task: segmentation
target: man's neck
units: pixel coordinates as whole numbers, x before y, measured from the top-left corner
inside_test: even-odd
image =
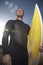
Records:
[[[22,21],[22,19],[23,18],[19,17],[16,19]]]

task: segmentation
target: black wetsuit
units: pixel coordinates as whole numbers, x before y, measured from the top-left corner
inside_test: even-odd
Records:
[[[9,20],[6,24],[4,32],[2,42],[3,52],[4,56],[6,54],[10,54],[12,58],[12,64],[15,65],[28,65],[28,58],[27,45],[27,36],[30,29],[30,27],[26,24],[23,22],[19,20]],[[10,43],[8,45],[8,38],[10,34]]]

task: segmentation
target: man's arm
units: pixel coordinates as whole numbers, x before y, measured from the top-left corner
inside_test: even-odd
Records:
[[[4,32],[3,35],[2,42],[3,54],[5,55],[9,53],[8,41],[8,36],[10,35],[11,25],[10,21],[8,21],[5,26]]]
[[[28,24],[27,26],[27,35],[28,35],[30,30],[30,26]]]
[[[9,32],[8,31],[4,31],[3,35],[2,42],[3,54],[7,54],[8,52],[8,38]]]
[[[4,55],[2,61],[3,64],[8,65],[12,65],[12,57],[10,55],[9,51],[8,38],[11,32],[12,28],[12,21],[11,20],[6,23],[3,35],[2,42],[3,54]]]

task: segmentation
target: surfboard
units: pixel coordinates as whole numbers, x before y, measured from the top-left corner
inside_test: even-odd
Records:
[[[28,37],[28,42],[27,46],[28,52],[29,50],[32,54],[35,60],[36,59],[38,58],[40,45],[42,42],[41,43],[42,39],[42,19],[40,11],[38,5],[36,3],[34,13],[33,15],[32,22],[30,29],[30,31]]]

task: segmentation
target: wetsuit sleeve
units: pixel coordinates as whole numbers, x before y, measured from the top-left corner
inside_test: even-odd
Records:
[[[28,24],[27,26],[27,35],[28,35],[30,30],[30,26]]]
[[[9,53],[8,41],[8,37],[10,34],[11,27],[10,22],[11,21],[8,21],[5,26],[3,34],[2,43],[3,54],[5,55]]]

